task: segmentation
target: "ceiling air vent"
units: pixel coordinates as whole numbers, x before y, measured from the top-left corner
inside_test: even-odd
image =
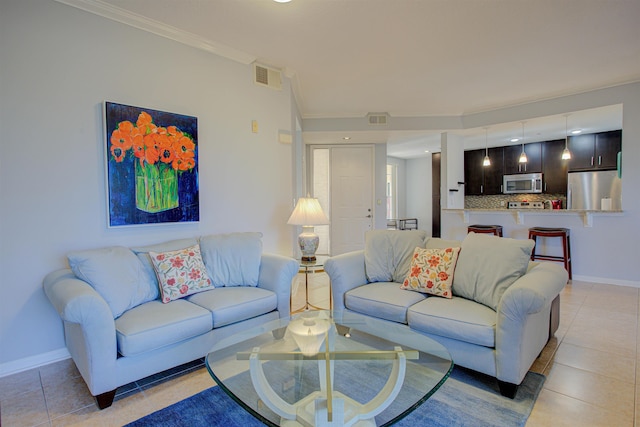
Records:
[[[254,63],[254,83],[274,89],[280,90],[282,87],[281,71],[260,64]]]
[[[369,113],[368,115],[367,113],[368,124],[371,125],[387,125],[389,114],[387,113]]]

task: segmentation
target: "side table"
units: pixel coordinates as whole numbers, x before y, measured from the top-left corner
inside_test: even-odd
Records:
[[[316,256],[316,261],[306,261],[298,260],[300,268],[298,273],[304,273],[305,277],[305,304],[301,307],[297,309],[293,309],[293,295],[292,293],[290,302],[291,308],[291,313],[297,313],[311,309],[320,310],[330,310],[332,307],[332,297],[331,286],[329,286],[329,292],[330,308],[321,308],[310,303],[309,298],[309,279],[308,281],[309,274],[324,272],[324,263],[330,256]]]

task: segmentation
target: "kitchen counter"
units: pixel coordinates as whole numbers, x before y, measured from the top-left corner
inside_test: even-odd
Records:
[[[623,210],[611,210],[607,211],[599,210],[576,210],[560,209],[556,210],[552,209],[506,209],[508,208],[482,209],[473,208],[471,209],[443,209],[443,212],[450,213],[458,213],[462,215],[464,223],[467,224],[471,221],[469,219],[471,214],[476,215],[491,214],[489,215],[502,214],[513,215],[517,224],[524,224],[524,217],[538,215],[564,215],[577,216],[581,217],[585,227],[593,227],[593,216],[624,216]]]

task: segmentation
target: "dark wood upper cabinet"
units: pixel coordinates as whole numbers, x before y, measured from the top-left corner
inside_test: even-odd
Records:
[[[465,188],[465,195],[494,195],[502,193],[503,157],[503,147],[497,147],[488,149],[488,154],[491,161],[491,166],[483,166],[483,161],[486,153],[486,149],[471,150],[465,151],[464,156]]]
[[[524,150],[528,159],[527,163],[519,163],[519,158],[522,151],[522,145],[504,146],[504,174],[535,173],[542,172],[542,143],[540,142],[524,144]]]
[[[569,162],[569,171],[608,170],[617,169],[617,156],[621,149],[621,130],[617,130],[593,134],[589,134],[573,136],[569,137],[569,148],[572,157]]]
[[[464,165],[465,195],[482,195],[483,185],[483,168],[482,164],[484,156],[485,150],[470,150],[464,152]]]
[[[582,135],[570,136],[568,142],[568,146],[571,153],[571,158],[569,161],[569,171],[584,170],[588,170],[594,168],[595,144],[595,134],[586,134]]]
[[[543,169],[543,193],[567,195],[567,178],[568,164],[569,160],[562,160],[561,156],[565,146],[565,140],[555,140],[542,143]]]
[[[483,194],[488,195],[493,195],[502,194],[502,189],[504,169],[504,151],[503,147],[488,148],[488,154],[491,162],[490,166],[483,167]],[[482,158],[484,160],[484,152]]]
[[[617,169],[617,160],[618,154],[621,150],[621,142],[622,132],[620,130],[616,131],[603,132],[596,134],[595,147],[595,157],[594,162],[597,169]]]

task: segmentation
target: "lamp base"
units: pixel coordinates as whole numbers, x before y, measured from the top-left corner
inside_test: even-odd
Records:
[[[307,262],[316,260],[315,253],[318,247],[319,241],[319,236],[314,233],[314,226],[303,226],[303,231],[298,237],[298,241],[302,254],[302,261]]]

